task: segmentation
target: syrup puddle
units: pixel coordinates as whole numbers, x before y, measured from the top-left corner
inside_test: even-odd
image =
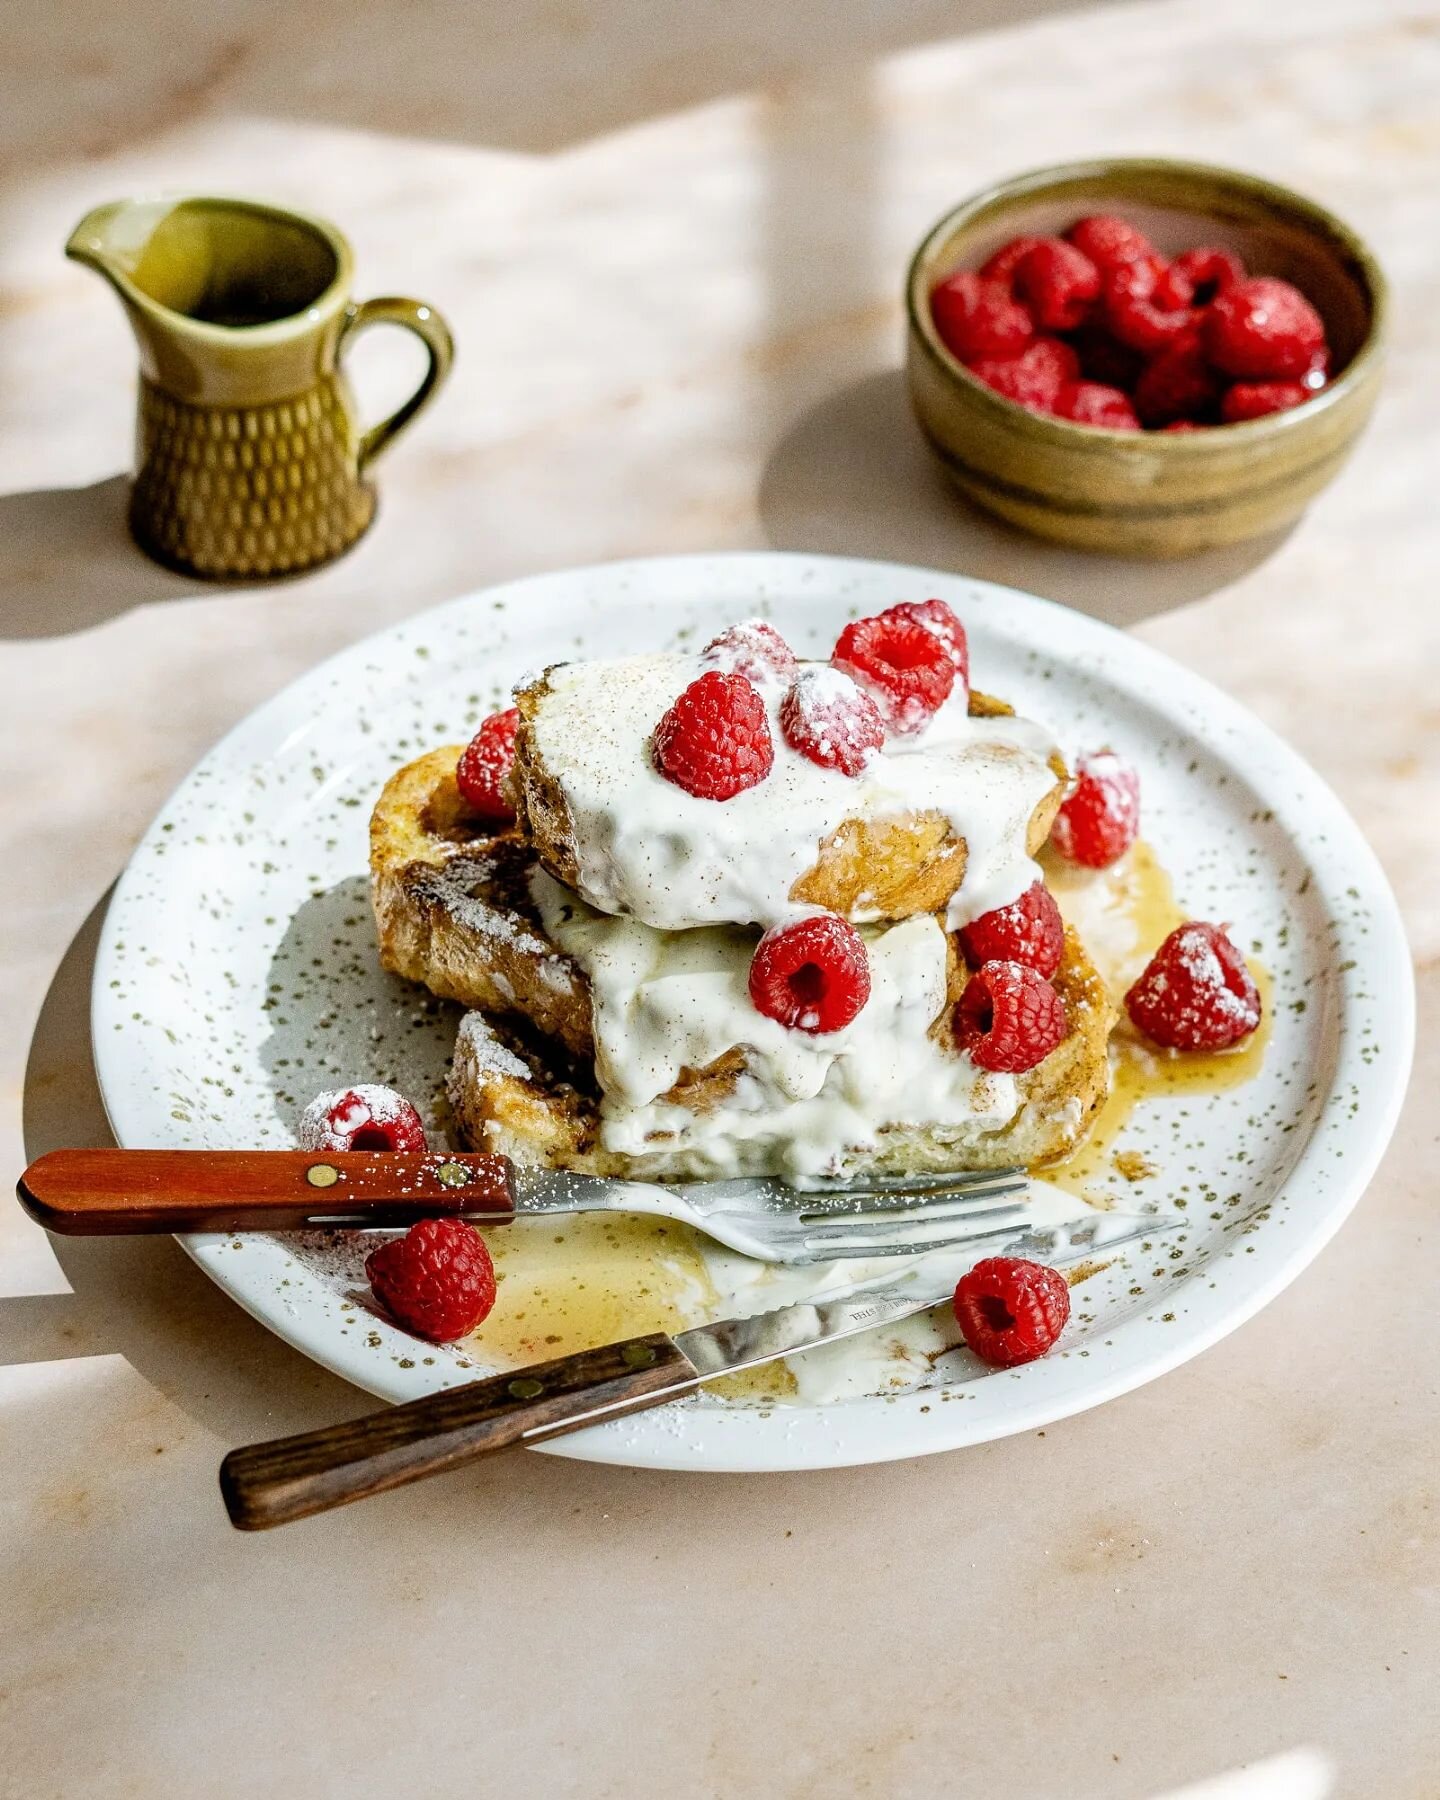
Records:
[[[1153,1198],[1163,1199],[1163,1168],[1137,1149],[1124,1146],[1123,1137],[1139,1105],[1151,1099],[1218,1093],[1240,1085],[1259,1073],[1273,1025],[1273,979],[1251,955],[1246,960],[1261,996],[1263,1020],[1252,1037],[1232,1050],[1206,1054],[1163,1051],[1147,1044],[1136,1034],[1123,1010],[1123,997],[1162,940],[1188,916],[1175,900],[1173,884],[1149,845],[1141,841],[1109,871],[1087,871],[1065,863],[1047,849],[1041,857],[1046,879],[1067,921],[1078,930],[1122,1012],[1111,1042],[1111,1091],[1084,1144],[1064,1163],[1042,1171],[1045,1179],[1089,1204],[1108,1209],[1116,1205],[1116,1176],[1132,1186],[1137,1203],[1148,1197],[1144,1184],[1155,1179]]]
[[[480,1365],[506,1370],[654,1330],[674,1331],[729,1313],[749,1314],[863,1277],[864,1264],[792,1271],[751,1263],[676,1223],[641,1216],[579,1215],[568,1218],[527,1220],[485,1232],[500,1282],[498,1305],[465,1349]],[[1153,1049],[1140,1042],[1123,1016],[1111,1043],[1112,1090],[1086,1142],[1067,1163],[1038,1172],[1033,1209],[1038,1216],[1066,1214],[1074,1198],[1101,1208],[1165,1200],[1165,1170],[1124,1140],[1137,1109],[1152,1099],[1223,1091],[1249,1080],[1261,1066],[1272,1023],[1272,985],[1268,972],[1250,960],[1265,1010],[1261,1027],[1247,1044],[1226,1053],[1187,1056]],[[1075,926],[1118,1002],[1163,938],[1187,916],[1175,901],[1172,882],[1143,841],[1110,871],[1086,872],[1044,853],[1045,876],[1067,920]],[[956,1339],[953,1322],[943,1307],[883,1335],[862,1337],[708,1384],[707,1392],[753,1406],[908,1388]]]

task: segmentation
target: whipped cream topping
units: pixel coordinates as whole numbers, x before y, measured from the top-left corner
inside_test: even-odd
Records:
[[[851,1024],[838,1032],[813,1035],[787,1028],[755,1011],[748,992],[748,972],[757,939],[756,930],[722,925],[670,933],[597,912],[539,869],[531,876],[532,891],[547,932],[584,970],[591,983],[603,1146],[637,1157],[653,1151],[682,1154],[692,1176],[722,1176],[767,1167],[798,1181],[831,1173],[880,1144],[883,1127],[907,1124],[963,1140],[1007,1126],[1021,1105],[1015,1076],[981,1071],[970,1058],[936,1042],[928,1032],[946,1004],[947,947],[943,927],[928,915],[864,931],[871,976],[870,1000]],[[714,1106],[698,1111],[663,1100],[685,1069],[702,1069],[738,1045],[746,1050],[746,1070]]]
[[[810,910],[790,900],[791,889],[816,862],[820,846],[846,819],[884,820],[922,812],[940,812],[967,844],[967,868],[946,922],[953,929],[1020,896],[1040,874],[1025,848],[1029,817],[1056,779],[1047,763],[1054,741],[1044,728],[1020,717],[970,718],[962,691],[953,696],[921,732],[895,738],[870,756],[859,777],[821,767],[786,744],[777,715],[789,681],[780,676],[757,683],[766,705],[774,747],[774,767],[766,780],[725,802],[692,796],[657,772],[649,748],[656,725],[681,691],[708,667],[700,656],[657,654],[557,666],[532,725],[540,757],[563,791],[573,828],[581,896],[602,913],[628,916],[665,932],[725,923],[775,925]]]

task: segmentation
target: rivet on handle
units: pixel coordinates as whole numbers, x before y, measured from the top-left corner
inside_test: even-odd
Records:
[[[446,1187],[457,1188],[468,1185],[471,1175],[465,1166],[457,1162],[447,1162],[440,1165],[436,1171],[437,1180]]]
[[[629,1368],[638,1369],[653,1365],[658,1358],[654,1346],[639,1342],[630,1342],[621,1347],[621,1358]]]
[[[328,1188],[337,1184],[340,1179],[340,1172],[333,1166],[322,1162],[307,1168],[306,1179],[309,1185],[318,1188]]]
[[[544,1383],[532,1377],[520,1377],[509,1382],[507,1390],[512,1397],[521,1400],[534,1399],[544,1392]]]

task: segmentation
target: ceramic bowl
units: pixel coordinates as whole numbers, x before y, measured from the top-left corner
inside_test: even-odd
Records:
[[[1248,175],[1183,161],[1115,159],[1051,167],[1021,175],[973,196],[945,215],[919,245],[907,283],[909,386],[921,428],[952,479],[974,502],[1035,534],[1080,548],[1133,556],[1176,557],[1288,527],[1338,471],[1373,408],[1381,377],[1386,305],[1385,279],[1366,245],[1336,217],[1291,190]],[[1175,434],[1098,429],[1027,411],[978,382],[941,343],[931,321],[929,297],[937,282],[957,269],[978,267],[999,245],[1019,234],[1058,234],[1079,217],[1096,211],[1117,212],[1144,230],[1167,255],[1203,243],[1219,243],[1239,253],[1252,273],[1282,276],[1303,290],[1325,320],[1335,375],[1325,390],[1301,407],[1244,423]]]

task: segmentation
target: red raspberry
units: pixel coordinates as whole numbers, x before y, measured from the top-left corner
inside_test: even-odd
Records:
[[[763,619],[750,619],[730,626],[705,646],[701,658],[707,665],[722,672],[739,675],[758,685],[777,679],[790,680],[798,664],[794,653],[778,631]]]
[[[1224,423],[1242,422],[1299,406],[1313,397],[1314,390],[1301,381],[1260,383],[1235,383],[1226,391],[1221,404],[1221,418]]]
[[[1197,334],[1191,331],[1162,351],[1146,368],[1135,389],[1134,406],[1143,424],[1155,428],[1181,418],[1196,421],[1215,417],[1224,383],[1208,363]]]
[[[351,1088],[321,1093],[313,1099],[302,1114],[296,1131],[300,1149],[315,1152],[380,1151],[423,1153],[427,1148],[426,1134],[416,1108],[394,1089],[374,1084],[358,1084]]]
[[[1000,284],[1008,290],[1013,289],[1015,273],[1018,264],[1031,249],[1046,240],[1033,236],[1022,236],[1011,239],[998,250],[980,267],[979,274],[982,279]]]
[[[490,1253],[477,1231],[459,1219],[443,1218],[419,1221],[402,1238],[390,1240],[367,1256],[365,1270],[376,1299],[407,1331],[436,1344],[466,1337],[488,1316],[496,1300],[496,1278]]]
[[[1062,393],[1056,410],[1059,416],[1075,423],[1113,430],[1139,430],[1139,421],[1129,397],[1118,389],[1091,382],[1071,383]]]
[[[1204,428],[1192,420],[1177,420],[1160,428],[1162,434],[1189,433],[1200,431]]]
[[[1064,387],[1078,375],[1078,359],[1073,348],[1058,338],[1038,337],[1019,356],[1007,359],[983,359],[971,365],[971,373],[1004,397],[1033,410],[1053,412]]]
[[[1236,255],[1222,247],[1204,246],[1190,249],[1175,258],[1157,284],[1156,297],[1162,304],[1201,307],[1208,305],[1217,295],[1245,279],[1244,265]]]
[[[1205,346],[1213,363],[1232,378],[1248,381],[1294,380],[1304,376],[1325,342],[1324,323],[1306,298],[1288,282],[1265,276],[1242,281],[1219,295],[1206,311],[1204,323]]]
[[[1124,999],[1133,1024],[1157,1045],[1181,1050],[1212,1051],[1228,1047],[1255,1030],[1261,1018],[1261,998],[1242,956],[1221,927],[1189,921],[1170,933]]]
[[[1100,271],[1091,259],[1074,246],[1057,239],[1042,239],[1021,258],[1014,271],[1014,290],[1017,298],[1026,304],[1036,325],[1046,331],[1072,330],[1084,322],[1099,295],[1101,284]]]
[[[814,1034],[830,1033],[848,1026],[865,1006],[871,992],[868,958],[862,938],[854,926],[832,913],[813,915],[765,932],[756,947],[749,973],[749,993],[756,1011],[788,1028]]]
[[[1015,901],[982,915],[958,932],[959,946],[973,969],[993,961],[1012,961],[1024,964],[1048,979],[1054,976],[1062,959],[1064,944],[1064,926],[1056,901],[1042,882],[1037,881]]]
[[[821,767],[836,769],[851,777],[860,775],[871,753],[884,745],[885,725],[878,708],[847,674],[831,666],[811,666],[800,671],[781,704],[779,718],[784,737],[791,747]]]
[[[969,679],[968,643],[963,623],[950,606],[936,597],[919,603],[899,603],[889,610],[894,617],[918,622],[934,633],[944,646],[956,671],[957,682],[968,695]]]
[[[1112,269],[1104,279],[1101,307],[1104,318],[1117,340],[1150,357],[1183,334],[1193,324],[1194,314],[1187,302],[1177,306],[1163,304],[1157,297],[1157,289],[1167,266],[1159,256],[1148,256]]]
[[[773,745],[764,703],[755,687],[741,675],[709,671],[685,688],[657,725],[654,740],[654,757],[662,774],[695,797],[726,801],[767,778],[773,765]]]
[[[977,1066],[988,1071],[1018,1073],[1034,1068],[1062,1042],[1068,1030],[1063,1002],[1049,982],[1035,969],[1012,959],[987,962],[970,977],[953,1012],[953,1029],[960,1048],[968,1052]]]
[[[958,1283],[954,1298],[954,1313],[968,1347],[982,1360],[996,1367],[1014,1367],[1042,1357],[1059,1337],[1070,1315],[1069,1285],[1058,1271],[1027,1259],[994,1256],[977,1263]]]
[[[1092,868],[1108,867],[1127,851],[1139,835],[1139,772],[1109,749],[1078,757],[1076,786],[1058,810],[1051,836],[1056,849],[1070,860]]]
[[[889,729],[904,733],[920,730],[946,700],[954,687],[957,671],[949,649],[928,623],[917,620],[897,605],[876,616],[855,621],[843,628],[832,655],[832,663],[853,678],[875,701]]]
[[[968,271],[949,276],[931,295],[932,316],[938,336],[949,351],[964,364],[986,358],[1004,358],[1017,355],[1034,336],[1034,326],[1028,312],[1014,300],[1006,288]]]
[[[1112,215],[1091,215],[1079,220],[1064,234],[1066,239],[1084,253],[1104,274],[1111,269],[1156,253],[1153,245],[1143,233],[1123,219]]]
[[[482,724],[462,754],[456,769],[456,780],[462,796],[474,817],[489,823],[512,824],[517,816],[505,792],[514,759],[519,712],[513,708],[490,716]]]

